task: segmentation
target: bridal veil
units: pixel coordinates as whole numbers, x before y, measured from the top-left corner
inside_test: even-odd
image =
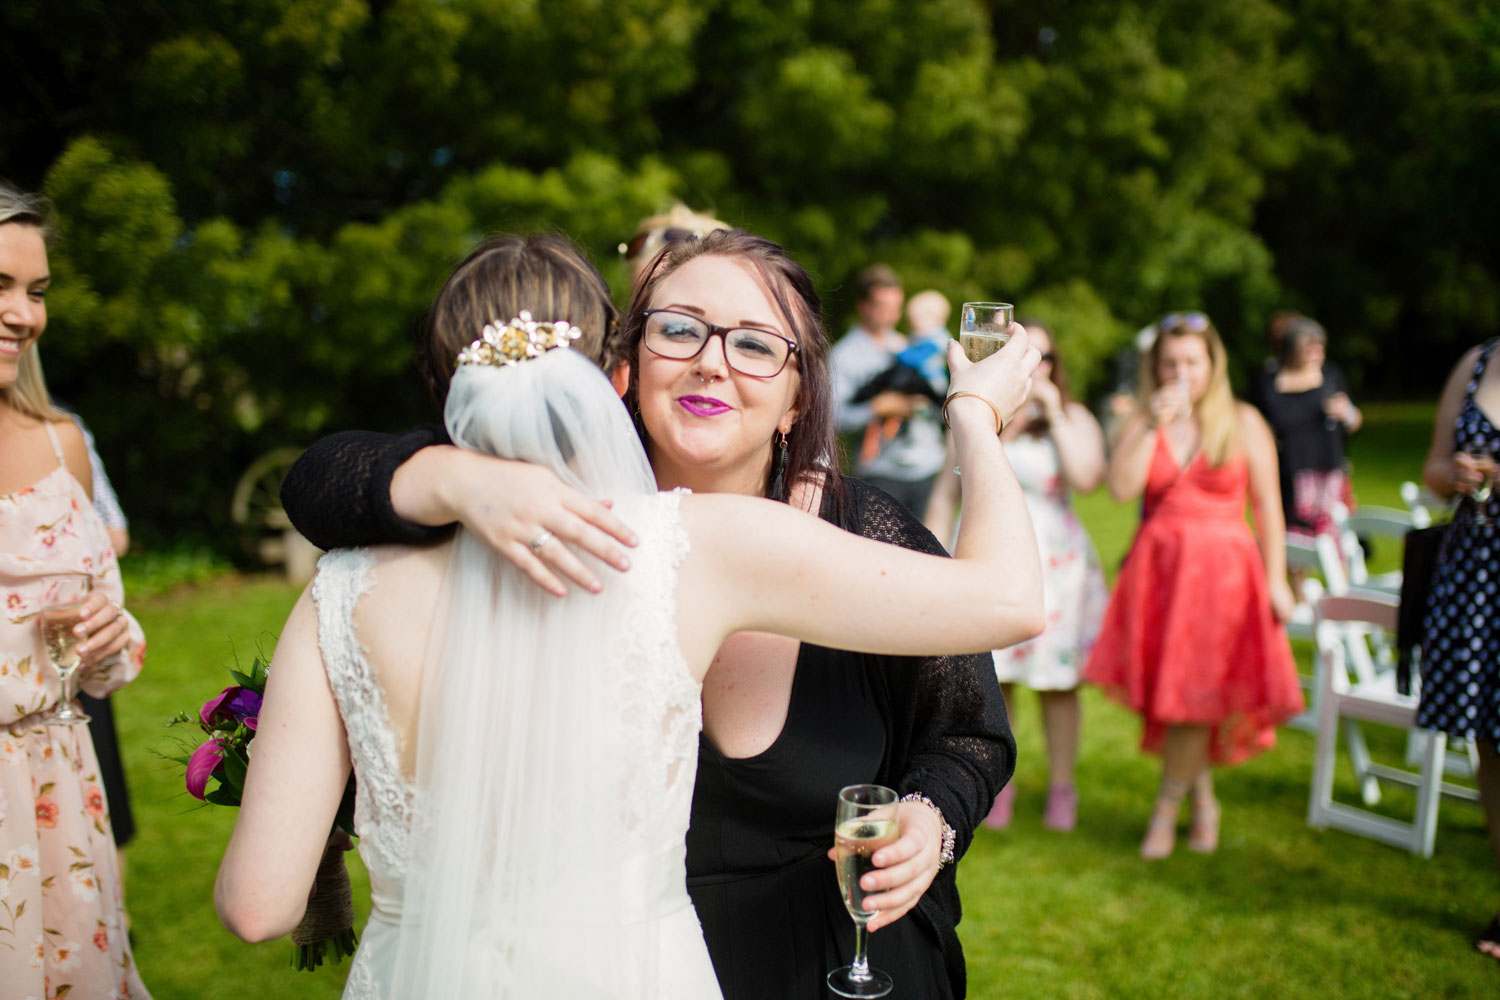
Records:
[[[628,587],[608,586],[597,596],[574,588],[565,599],[549,595],[481,540],[459,529],[440,598],[422,684],[417,772],[418,797],[392,996],[517,998],[651,996],[657,933],[638,893],[651,882],[638,877],[637,820],[653,808],[630,793],[641,749],[622,737],[622,700],[611,644],[630,629]],[[444,419],[455,443],[477,452],[544,465],[582,492],[617,501],[656,493],[655,480],[627,412],[598,368],[572,350],[561,349],[515,365],[460,365],[449,390]]]

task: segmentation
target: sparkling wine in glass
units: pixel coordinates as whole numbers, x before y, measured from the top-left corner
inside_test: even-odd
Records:
[[[874,869],[873,856],[879,849],[895,841],[898,835],[897,815],[898,797],[891,788],[871,784],[845,786],[840,792],[835,820],[835,857],[840,893],[856,927],[855,955],[851,964],[832,971],[826,977],[830,989],[840,997],[873,998],[886,996],[893,989],[893,980],[887,973],[869,967],[867,955],[867,924],[876,913],[865,906],[866,893],[859,885],[862,875]]]
[[[1008,303],[980,302],[967,302],[962,305],[959,336],[961,346],[970,361],[977,362],[997,352],[1010,339],[1010,329],[1014,314],[1014,306]]]
[[[1479,526],[1488,526],[1491,522],[1488,510],[1488,505],[1493,493],[1493,484],[1495,473],[1491,456],[1477,449],[1471,456],[1485,465],[1487,469],[1482,480],[1474,489],[1471,495],[1475,505],[1475,514],[1474,523]],[[1483,461],[1487,459],[1491,459],[1487,464]]]
[[[38,624],[49,659],[61,679],[61,697],[57,708],[42,717],[42,721],[51,725],[75,725],[89,723],[90,717],[74,708],[72,680],[81,661],[76,647],[84,640],[73,631],[82,620],[81,609],[91,590],[93,580],[86,574],[62,574],[43,578],[43,604],[37,615]]]

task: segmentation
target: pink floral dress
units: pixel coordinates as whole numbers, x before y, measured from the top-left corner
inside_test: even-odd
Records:
[[[83,571],[94,576],[94,586],[116,603],[124,598],[116,562],[103,525],[81,486],[64,464],[54,428],[46,424],[60,466],[27,489],[0,497],[0,664],[0,1000],[48,1000],[55,997],[120,1000],[150,997],[141,981],[128,944],[108,806],[87,726],[47,726],[38,715],[56,705],[61,697],[60,681],[47,658],[34,617],[43,599],[44,575]],[[130,647],[111,667],[91,671],[81,685],[91,695],[104,696],[139,675],[146,645],[138,623],[130,619]]]

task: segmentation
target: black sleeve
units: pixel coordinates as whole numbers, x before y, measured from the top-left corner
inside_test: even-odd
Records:
[[[427,544],[447,537],[453,526],[431,527],[403,520],[393,509],[389,491],[396,468],[424,447],[452,443],[442,425],[430,425],[396,436],[364,431],[341,432],[321,439],[300,456],[282,482],[280,500],[295,528],[316,545],[325,549],[385,543]]]
[[[920,657],[878,657],[887,663],[893,714],[892,778],[902,793],[919,792],[934,800],[958,835],[954,853],[960,856],[1014,768],[1015,746],[990,653]],[[848,480],[849,511],[858,534],[929,554],[947,555],[942,545],[901,502],[859,480]]]
[[[962,858],[1000,789],[1012,778],[1017,750],[990,653],[920,657],[872,656],[877,683],[887,692],[888,749],[880,780],[902,794],[920,793],[933,801],[955,832],[955,862]],[[862,481],[846,478],[840,525],[860,535],[930,554],[947,556],[944,547],[902,503]],[[961,917],[955,863],[943,868],[917,907],[937,927],[955,989],[962,991],[965,978],[962,953],[954,928]]]

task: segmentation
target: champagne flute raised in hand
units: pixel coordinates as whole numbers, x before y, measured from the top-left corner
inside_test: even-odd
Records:
[[[845,904],[856,926],[855,955],[852,963],[829,973],[827,979],[830,989],[839,996],[859,998],[883,997],[893,989],[893,981],[888,974],[868,967],[866,926],[876,912],[865,907],[866,892],[859,884],[863,875],[874,870],[873,855],[879,849],[895,841],[898,836],[897,812],[899,799],[893,790],[879,785],[863,784],[847,786],[841,790],[836,813],[835,854],[839,887]]]
[[[969,360],[976,363],[995,353],[1009,340],[1011,327],[1014,316],[1014,306],[1008,303],[967,302],[962,305],[959,336],[960,344]]]
[[[42,578],[43,603],[36,618],[48,656],[61,681],[61,695],[58,707],[41,718],[49,725],[74,725],[89,723],[90,717],[74,709],[72,680],[81,661],[77,648],[84,639],[74,630],[82,620],[82,608],[91,591],[92,579],[86,574],[61,574]]]

